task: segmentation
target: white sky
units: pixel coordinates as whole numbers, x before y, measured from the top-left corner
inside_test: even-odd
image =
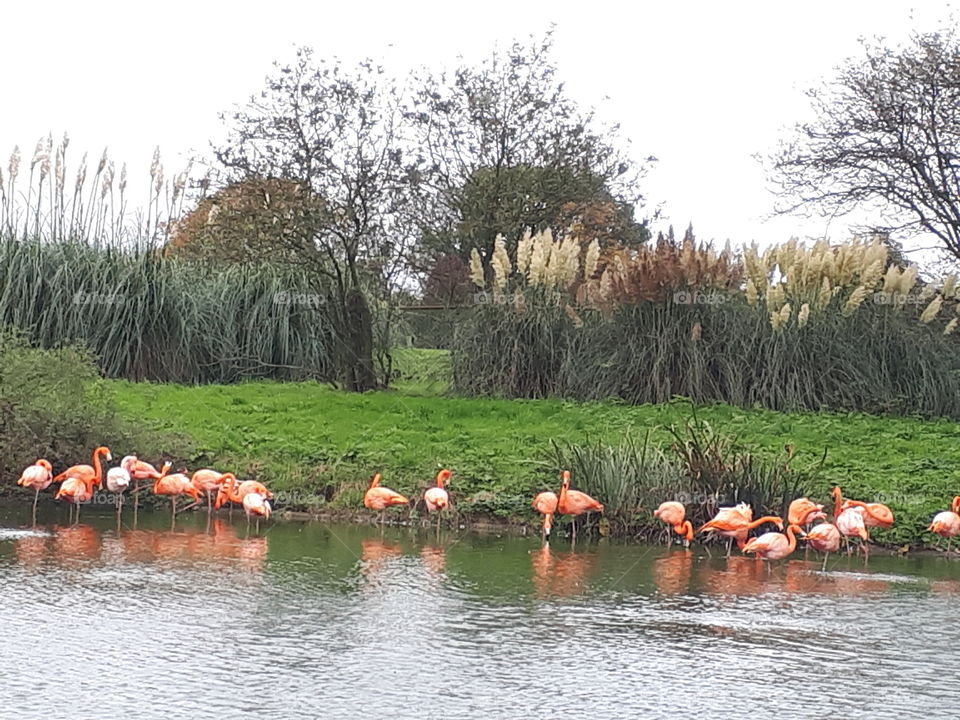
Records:
[[[273,60],[289,60],[296,44],[312,45],[319,55],[337,55],[348,60],[369,56],[400,72],[411,67],[453,65],[460,53],[470,60],[486,56],[495,44],[542,33],[555,22],[555,60],[572,96],[586,106],[596,105],[602,118],[620,123],[637,159],[654,154],[660,161],[644,186],[679,231],[692,219],[699,238],[768,243],[799,235],[823,235],[828,223],[785,217],[763,222],[773,203],[753,154],[772,149],[783,128],[801,118],[807,107],[802,91],[858,49],[857,37],[879,35],[900,41],[913,29],[933,29],[948,17],[950,4],[936,0],[911,3],[850,0],[806,0],[802,3],[758,2],[560,2],[382,2],[378,1],[336,2],[170,0],[160,3],[37,0],[4,4],[0,48],[0,163],[18,143],[28,162],[39,135],[70,133],[69,165],[88,149],[94,158],[108,145],[112,159],[128,162],[131,178],[147,176],[153,148],[159,144],[168,174],[180,169],[191,150],[203,150],[222,129],[216,114],[259,90]],[[832,238],[845,237],[846,223],[836,219],[828,228]]]

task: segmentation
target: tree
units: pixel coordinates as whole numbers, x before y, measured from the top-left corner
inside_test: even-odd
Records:
[[[864,58],[848,60],[835,78],[808,92],[816,119],[799,125],[772,157],[771,174],[781,201],[776,210],[783,213],[810,209],[826,215],[845,214],[862,207],[879,212],[881,221],[869,228],[874,231],[906,235],[926,232],[934,234],[950,254],[960,257],[960,46],[953,31],[913,35],[905,47],[895,48],[863,41]]]
[[[583,112],[567,95],[551,58],[552,38],[551,33],[528,47],[515,42],[506,53],[496,54],[478,67],[460,66],[451,75],[426,73],[415,80],[416,90],[407,114],[423,156],[422,181],[418,217],[422,239],[418,248],[425,267],[437,254],[454,253],[466,261],[472,248],[478,248],[485,261],[491,255],[495,236],[503,233],[512,249],[526,228],[538,229],[606,214],[603,226],[620,234],[620,242],[634,243],[647,239],[647,229],[633,219],[634,207],[643,199],[637,188],[646,166],[637,166],[615,145],[618,127],[599,127],[592,112]]]
[[[214,152],[229,182],[280,183],[286,188],[295,187],[299,202],[269,202],[247,213],[247,224],[261,240],[268,241],[299,265],[325,279],[329,287],[344,387],[359,392],[375,387],[371,309],[365,292],[372,288],[378,293],[398,274],[406,234],[398,218],[411,177],[404,165],[399,134],[400,104],[393,84],[385,81],[382,69],[366,61],[351,70],[338,62],[314,61],[311,49],[300,48],[292,65],[279,66],[262,91],[244,106],[223,117],[230,131],[227,141]],[[242,221],[233,226],[239,232],[247,232]]]

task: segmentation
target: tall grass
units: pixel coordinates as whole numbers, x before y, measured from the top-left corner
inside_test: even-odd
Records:
[[[252,378],[335,380],[337,374],[333,356],[334,345],[323,288],[315,287],[308,275],[288,266],[254,265],[216,265],[167,259],[150,248],[130,249],[85,242],[0,239],[0,325],[20,329],[32,343],[47,349],[74,342],[91,350],[104,374],[110,377],[186,383],[229,382]]]
[[[452,353],[454,385],[459,392],[514,397],[562,396],[584,401],[618,398],[631,403],[661,403],[680,395],[701,403],[718,401],[745,407],[757,405],[776,410],[840,410],[960,418],[960,358],[956,338],[885,305],[869,304],[850,317],[835,312],[803,327],[793,325],[779,330],[740,297],[731,296],[723,303],[698,305],[649,303],[620,306],[606,319],[597,311],[580,310],[581,326],[570,322],[561,309],[528,301],[522,314],[507,306],[480,306],[458,326]]]

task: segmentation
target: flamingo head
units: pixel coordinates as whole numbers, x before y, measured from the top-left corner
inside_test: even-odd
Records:
[[[106,446],[101,446],[95,449],[95,455],[103,455],[108,462],[112,460],[112,455],[110,449]]]
[[[840,486],[835,486],[831,491],[831,496],[834,501],[842,501],[842,492]]]
[[[568,470],[564,470],[561,475],[562,481],[563,486],[568,488],[570,483],[570,473]]]
[[[166,475],[172,467],[172,463],[169,461],[165,461],[161,469],[161,476],[166,476]]]
[[[36,465],[43,467],[48,472],[52,473],[52,467],[51,463],[47,460],[41,458],[36,461]],[[959,496],[956,500],[960,500]]]
[[[138,462],[138,456],[134,455],[129,455],[123,457],[121,461],[120,466],[121,467],[129,472],[132,468],[135,463]]]
[[[960,496],[955,496],[951,504],[951,508],[953,512],[960,514]]]
[[[375,473],[371,480],[370,488],[379,487],[381,479],[381,473]]]
[[[438,474],[436,478],[437,486],[443,488],[445,483],[449,483],[450,478],[452,474],[449,469],[442,469]]]

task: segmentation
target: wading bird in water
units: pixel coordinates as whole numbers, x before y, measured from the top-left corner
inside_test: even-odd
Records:
[[[41,458],[34,464],[25,468],[17,482],[19,486],[35,489],[35,498],[33,502],[32,521],[35,526],[36,522],[36,511],[39,492],[48,488],[53,482],[52,466],[50,462]]]
[[[444,488],[445,482],[449,482],[452,472],[447,469],[442,469],[436,477],[436,486],[428,489],[424,495],[424,499],[428,512],[437,512],[437,532],[439,532],[440,526],[440,511],[449,506],[449,497],[447,492]]]
[[[57,493],[54,499],[63,499],[72,505],[76,507],[76,521],[79,522],[80,505],[90,501],[93,496],[95,484],[93,479],[88,478],[85,480],[80,478],[68,477],[63,480]],[[71,515],[74,513],[71,507]]]
[[[214,496],[219,493],[221,488],[228,476],[236,478],[233,475],[219,472],[211,469],[202,469],[194,472],[191,478],[191,482],[196,489],[207,496],[208,514],[212,513]]]
[[[269,502],[262,493],[255,492],[250,492],[243,496],[242,503],[247,519],[248,530],[251,517],[256,517],[256,531],[259,532],[259,524],[260,518],[269,519],[271,515],[271,507]]]
[[[953,538],[960,533],[960,496],[955,496],[951,504],[951,510],[938,513],[934,518],[928,530],[940,536],[948,539],[947,552],[951,550]]]
[[[545,491],[537,494],[532,503],[533,508],[544,516],[542,528],[542,539],[546,540],[551,533],[553,517],[557,511],[558,503],[558,496],[553,491]]]
[[[840,487],[833,487],[832,494],[834,501],[834,521],[838,530],[845,539],[856,536],[861,538],[862,542],[861,546],[866,556],[868,552],[868,544],[870,537],[866,527],[865,516],[867,511],[861,506],[845,506]],[[849,553],[849,542],[848,544],[848,555]]]
[[[758,559],[777,560],[788,556],[796,549],[796,532],[802,532],[801,527],[794,525],[788,525],[786,534],[775,532],[765,533],[747,542],[743,549],[744,554],[753,553]]]
[[[108,447],[104,446],[100,446],[93,451],[92,460],[92,466],[84,464],[72,466],[63,472],[53,478],[53,482],[62,482],[69,478],[74,478],[83,482],[93,487],[101,487],[103,483],[103,469],[100,462],[100,457],[103,456],[107,462],[113,459]]]
[[[175,522],[177,498],[181,495],[188,495],[199,503],[203,495],[193,485],[185,474],[177,473],[170,475],[165,474],[170,470],[171,463],[166,462],[161,470],[160,477],[155,480],[152,493],[171,497],[172,522]]]
[[[603,513],[604,507],[601,503],[585,493],[569,489],[570,481],[570,471],[564,470],[562,474],[562,481],[561,490],[558,500],[558,511],[563,514],[572,516],[572,541],[576,541],[576,517],[582,514],[595,511]]]
[[[370,509],[380,511],[380,525],[383,526],[385,519],[385,512],[387,508],[399,505],[405,505],[409,503],[408,499],[402,495],[388,488],[380,486],[381,474],[377,472],[371,480],[371,484],[364,497],[364,506]]]
[[[129,487],[131,480],[129,471],[121,465],[120,467],[112,468],[108,470],[106,478],[106,486],[109,492],[115,494],[116,498],[116,508],[118,517],[122,511],[123,493]]]
[[[653,513],[654,517],[658,518],[665,523],[673,527],[673,531],[684,538],[684,546],[689,547],[690,542],[694,537],[693,525],[690,521],[685,519],[685,507],[682,503],[675,501],[668,501],[662,503]],[[671,542],[668,530],[668,546]]]
[[[133,491],[134,501],[134,519],[136,520],[139,504],[139,493],[142,481],[155,481],[161,477],[161,472],[149,463],[139,460],[136,455],[130,455],[124,457],[121,461],[121,467],[125,469],[130,475],[131,479],[134,483]]]
[[[815,526],[804,535],[800,537],[806,541],[808,546],[819,552],[824,553],[824,560],[822,569],[825,570],[829,554],[835,552],[839,549],[841,541],[841,533],[833,523],[825,522]]]
[[[250,480],[244,481],[238,484],[237,479],[233,473],[224,473],[221,484],[213,507],[218,509],[227,502],[238,504],[242,506],[243,498],[250,493],[258,493],[266,499],[273,499],[273,493],[258,481]]]
[[[774,523],[781,531],[783,527],[783,522],[781,518],[776,516],[765,516],[752,521],[752,508],[743,502],[734,507],[720,509],[715,517],[700,528],[697,533],[710,532],[730,538],[736,542],[739,549],[744,550],[750,530],[766,523]],[[730,555],[730,544],[726,556]]]

